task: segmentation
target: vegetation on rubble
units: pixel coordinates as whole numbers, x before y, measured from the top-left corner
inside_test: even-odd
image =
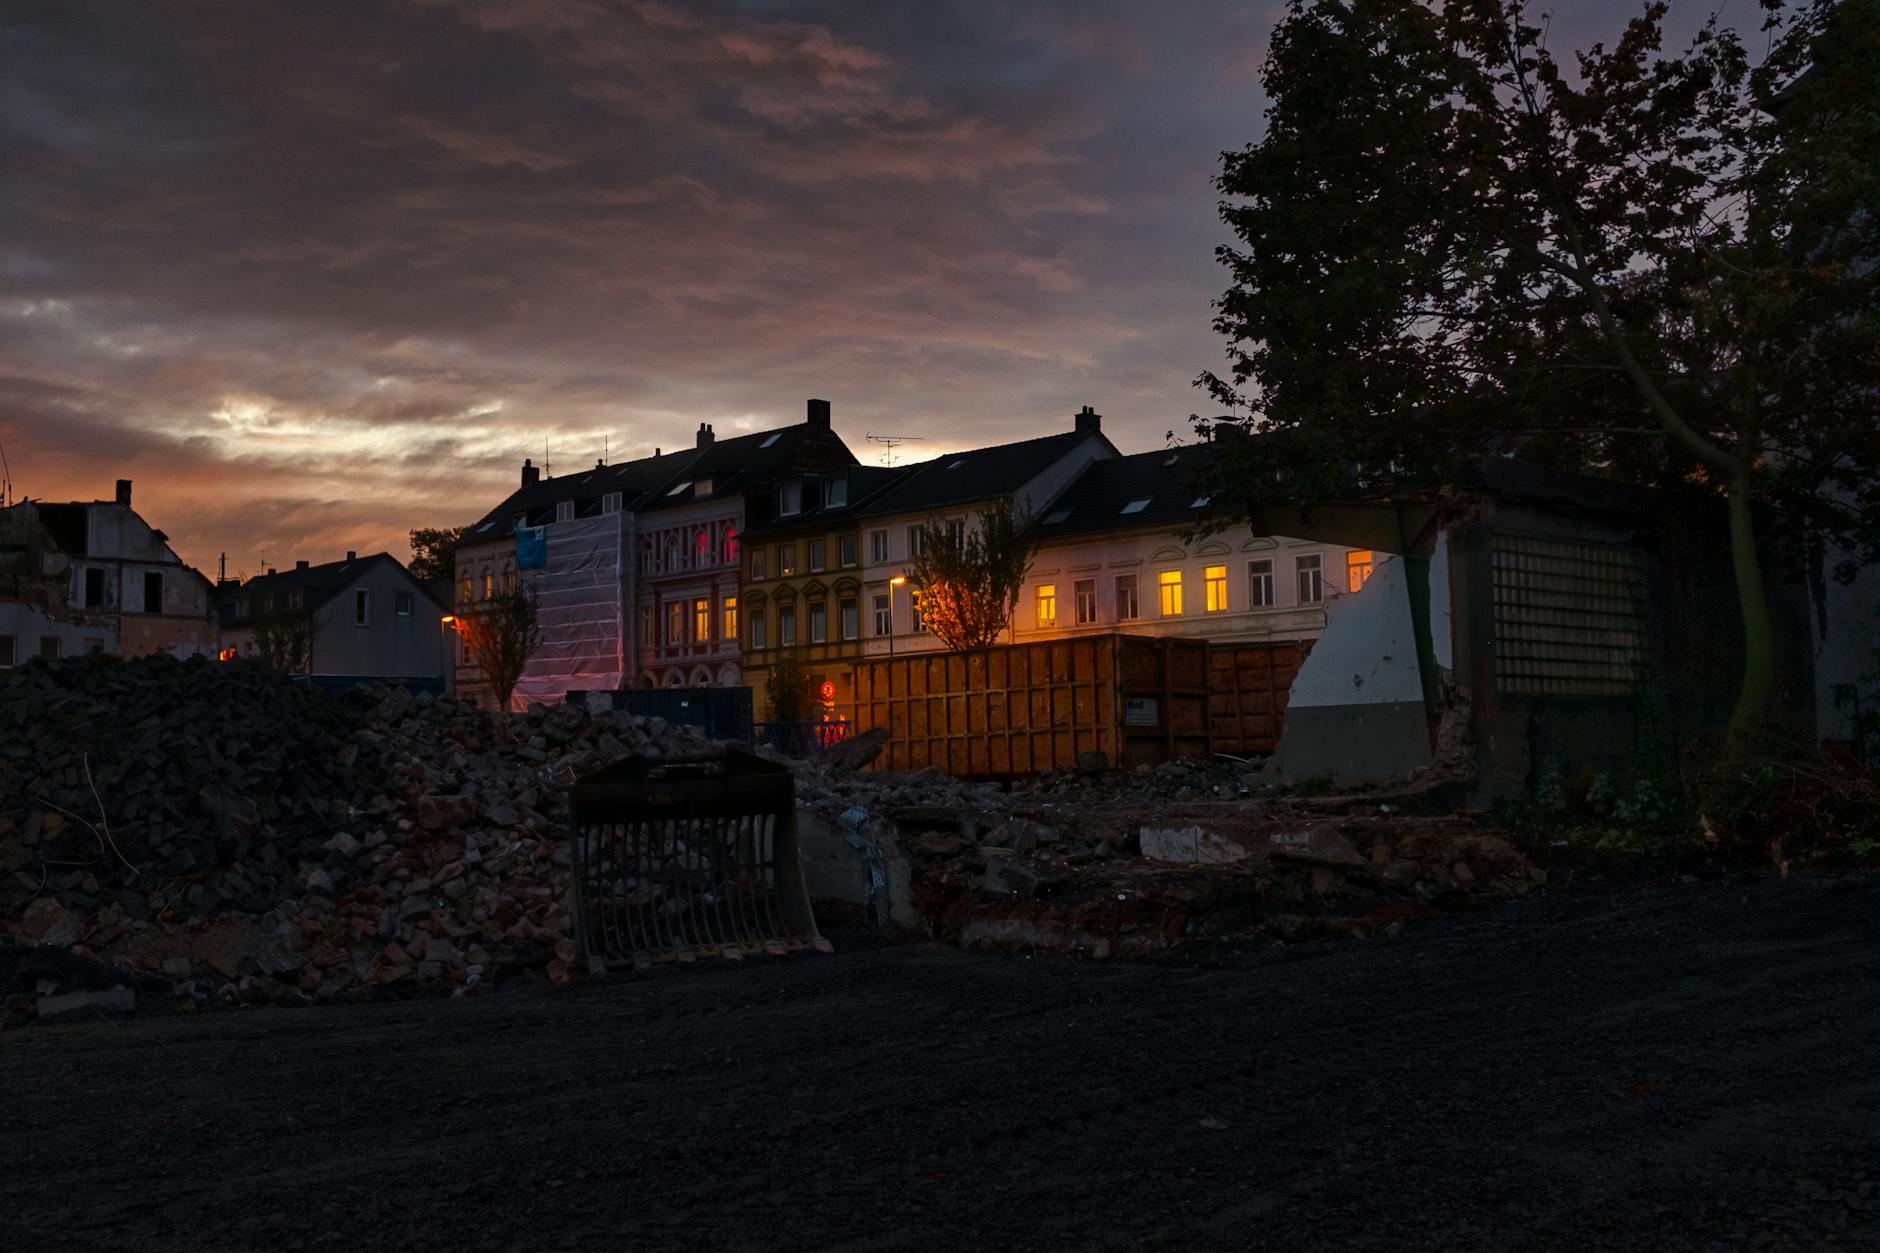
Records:
[[[1726,511],[1745,645],[1728,745],[1736,756],[1760,742],[1776,683],[1774,638],[1762,567],[1764,543],[1800,531],[1868,561],[1880,554],[1880,427],[1871,387],[1880,355],[1880,171],[1880,5],[1868,0],[1761,1],[1762,31],[1746,35],[1712,16],[1682,52],[1664,52],[1665,4],[1652,0],[1614,39],[1559,62],[1520,0],[1294,0],[1272,40],[1262,76],[1271,105],[1262,141],[1224,156],[1221,214],[1240,242],[1218,253],[1233,275],[1214,324],[1229,340],[1228,369],[1197,380],[1266,439],[1231,442],[1215,505],[1247,514],[1273,498],[1309,502],[1441,485],[1467,456],[1504,452],[1710,498]]]
[[[540,642],[537,600],[531,588],[500,590],[457,620],[467,655],[482,670],[490,681],[499,709],[509,709],[513,691]]]
[[[770,720],[776,722],[801,722],[811,720],[814,711],[809,672],[800,646],[780,650],[766,674],[766,698]]]
[[[961,651],[992,646],[1008,627],[1037,548],[1037,538],[1030,533],[1029,516],[1003,500],[979,512],[976,526],[949,529],[943,520],[931,519],[922,528],[919,548],[910,565],[909,579],[919,596],[919,609],[925,626],[951,650]]]

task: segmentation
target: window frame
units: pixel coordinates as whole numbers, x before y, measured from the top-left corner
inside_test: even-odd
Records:
[[[853,531],[838,536],[838,563],[840,568],[847,569],[855,568],[859,564],[858,551],[858,537]]]
[[[1184,616],[1184,586],[1183,571],[1179,569],[1157,571],[1158,609],[1159,617],[1168,618]]]
[[[353,623],[355,627],[369,628],[371,624],[370,617],[370,593],[368,589],[354,589],[354,606]]]
[[[877,638],[883,638],[891,635],[893,618],[892,611],[892,598],[890,593],[875,593],[872,606],[875,630],[873,635]]]
[[[1073,580],[1073,623],[1080,626],[1095,624],[1098,620],[1098,613],[1096,597],[1096,578]]]
[[[394,617],[412,617],[415,609],[415,597],[413,593],[407,592],[396,592],[394,599]]]
[[[1114,599],[1118,623],[1140,620],[1140,593],[1139,576],[1133,573],[1114,576]],[[1126,612],[1124,601],[1125,593],[1128,599]]]
[[[890,560],[889,531],[884,528],[870,531],[871,561],[875,563],[885,563]]]
[[[1230,608],[1227,571],[1226,564],[1203,566],[1204,594],[1204,613],[1219,613],[1228,612]]]
[[[1320,604],[1325,598],[1322,554],[1297,555],[1294,559],[1295,587],[1299,605]]]
[[[1057,600],[1055,583],[1037,584],[1034,593],[1034,628],[1040,630],[1055,629],[1057,622],[1056,604]]]

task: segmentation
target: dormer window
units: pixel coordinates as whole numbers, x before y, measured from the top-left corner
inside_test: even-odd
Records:
[[[825,480],[823,485],[824,503],[825,508],[835,508],[847,506],[847,475],[838,475]]]
[[[801,513],[801,483],[796,480],[778,485],[778,514],[785,516]]]
[[[713,479],[709,477],[703,477],[693,482],[695,497],[702,498],[711,495],[713,488]]]
[[[601,510],[604,515],[618,513],[622,510],[623,496],[622,492],[611,492],[603,494]]]
[[[575,503],[571,501],[563,501],[556,504],[556,522],[572,521],[575,516]]]

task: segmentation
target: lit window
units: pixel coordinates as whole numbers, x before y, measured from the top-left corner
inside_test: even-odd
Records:
[[[666,645],[677,646],[684,643],[685,623],[685,605],[679,601],[672,601],[667,604]]]
[[[1205,611],[1211,613],[1227,611],[1228,607],[1227,573],[1224,565],[1204,567],[1204,589]]]
[[[779,577],[790,577],[796,573],[795,543],[786,543],[778,546]]]
[[[482,598],[488,600],[494,595],[494,575],[492,571],[486,569],[482,576]]]
[[[723,565],[733,565],[737,564],[739,552],[739,542],[738,533],[735,526],[728,526],[723,537]]]
[[[807,559],[808,569],[813,572],[819,572],[825,569],[826,541],[821,539],[814,539],[807,542]]]
[[[709,536],[705,530],[701,529],[696,534],[694,538],[694,565],[698,568],[705,568],[710,565],[711,547]]]
[[[821,601],[815,601],[809,605],[809,622],[810,642],[815,643],[825,643],[827,638],[826,605]]]
[[[794,606],[785,606],[779,608],[779,646],[784,647],[792,647],[796,642],[796,618]]]
[[[1158,572],[1159,607],[1161,616],[1168,617],[1179,616],[1183,613],[1182,592],[1182,573],[1178,570]]]
[[[711,636],[711,612],[709,599],[703,598],[696,598],[693,603],[694,629],[694,642],[703,643],[709,641]]]
[[[883,638],[891,633],[891,602],[888,594],[878,594],[873,597],[874,635]]]
[[[1277,603],[1272,559],[1258,559],[1249,562],[1249,603],[1253,608],[1274,607]]]
[[[467,604],[471,601],[473,594],[473,578],[467,575],[461,580],[459,600],[460,604]],[[241,616],[246,616],[247,612],[246,606],[244,604],[241,609]]]
[[[1133,574],[1117,576],[1115,585],[1117,617],[1118,622],[1135,620],[1139,616],[1138,597],[1138,577]]]
[[[1346,554],[1347,584],[1347,592],[1356,592],[1368,581],[1374,572],[1375,556],[1373,550],[1353,550]]]
[[[750,551],[750,578],[755,581],[767,578],[767,550],[761,547]]]
[[[1318,603],[1323,600],[1324,592],[1322,568],[1322,558],[1318,555],[1300,556],[1296,561],[1296,573],[1298,602],[1302,604]]]
[[[840,622],[841,638],[846,641],[858,639],[859,635],[859,602],[853,598],[845,598],[840,603]]]
[[[912,633],[923,634],[927,632],[927,627],[920,608],[920,592],[910,590],[910,616]]]
[[[513,593],[516,589],[516,573],[514,569],[506,567],[503,573],[502,585],[505,593]]]
[[[1054,584],[1038,585],[1036,592],[1036,628],[1043,629],[1056,627],[1056,592]]]
[[[877,563],[884,563],[889,560],[888,532],[884,529],[870,532],[871,555],[871,561]]]
[[[839,563],[844,568],[854,568],[857,564],[857,537],[853,534],[846,534],[839,537]]]
[[[1144,510],[1153,498],[1138,498],[1130,501],[1120,510],[1120,514],[1127,515],[1138,513]]]
[[[793,515],[801,512],[801,484],[795,480],[778,486],[778,511],[780,515]]]
[[[738,601],[736,596],[726,596],[723,601],[723,624],[722,639],[735,642],[739,638],[738,617]]]
[[[1097,622],[1095,579],[1076,580],[1073,586],[1074,608],[1074,618],[1077,625],[1087,625]]]

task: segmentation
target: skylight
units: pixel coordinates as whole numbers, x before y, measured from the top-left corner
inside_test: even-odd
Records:
[[[675,496],[680,494],[692,485],[690,481],[681,481],[668,490],[665,495],[669,497]]]
[[[958,469],[966,465],[966,459],[962,458],[951,463],[946,467],[949,471]]]
[[[494,524],[492,522],[486,521],[477,527],[477,532],[482,532],[490,530]]]
[[[1196,498],[1191,507],[1199,509],[1208,506],[1211,498],[1209,495],[1201,495]]]
[[[773,433],[760,443],[759,448],[768,448],[775,444],[783,432],[779,431]]]
[[[1057,525],[1063,523],[1070,515],[1069,509],[1051,511],[1043,520],[1043,525]]]
[[[1137,498],[1129,502],[1121,509],[1120,513],[1125,515],[1138,513],[1145,509],[1150,502],[1152,498]]]
[[[1164,467],[1176,465],[1179,459],[1179,454],[1170,454],[1162,463]]]

